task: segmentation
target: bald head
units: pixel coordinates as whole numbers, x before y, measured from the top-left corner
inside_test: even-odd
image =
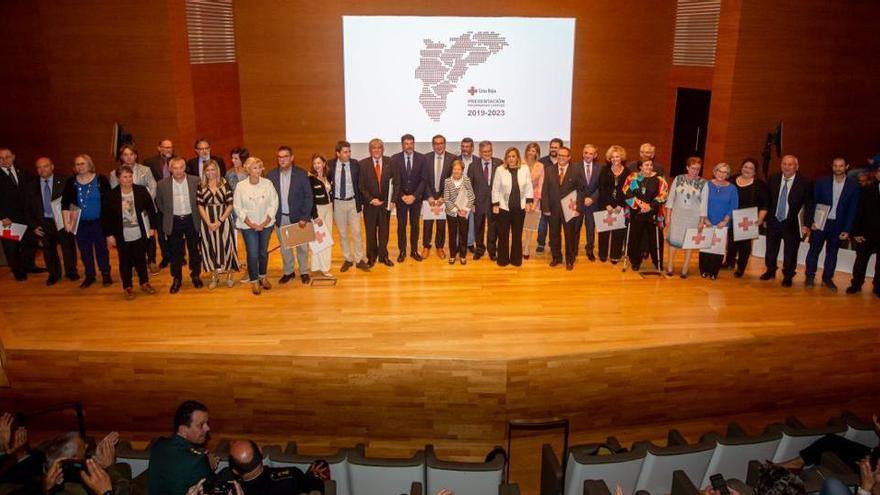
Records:
[[[54,169],[54,165],[52,161],[47,157],[41,157],[36,160],[35,165],[36,170],[39,176],[44,179],[48,178],[53,175]]]
[[[243,479],[248,480],[255,478],[262,472],[262,455],[254,442],[250,440],[239,440],[231,442],[229,450],[229,459],[230,465],[235,473]]]

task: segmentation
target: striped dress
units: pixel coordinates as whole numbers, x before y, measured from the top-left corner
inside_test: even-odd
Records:
[[[208,222],[202,221],[201,226],[201,237],[200,246],[204,270],[209,272],[239,270],[239,263],[235,245],[235,232],[230,215],[217,230],[211,231],[208,227]],[[225,180],[221,180],[220,187],[213,191],[205,185],[200,185],[197,194],[197,205],[206,209],[210,223],[216,222],[226,208],[233,205],[233,192]]]

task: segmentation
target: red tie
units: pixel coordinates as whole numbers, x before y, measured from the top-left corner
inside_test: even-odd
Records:
[[[381,171],[380,162],[376,159],[374,163],[374,168],[377,180],[379,191],[381,195],[382,190],[381,189]]]
[[[560,171],[559,176],[559,182],[561,186],[563,183],[564,175],[565,171],[564,168],[560,168],[559,171]]]

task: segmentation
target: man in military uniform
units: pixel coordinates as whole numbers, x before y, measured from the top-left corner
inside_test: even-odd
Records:
[[[230,446],[229,455],[229,468],[223,470],[218,476],[225,481],[238,480],[245,495],[297,495],[305,493],[323,493],[323,482],[320,476],[329,479],[329,468],[324,468],[323,473],[319,474],[320,469],[313,466],[307,474],[295,467],[277,468],[268,467],[263,465],[263,457],[257,445],[252,440],[234,441]]]
[[[202,479],[212,476],[218,464],[219,458],[208,453],[204,448],[210,431],[207,407],[199,402],[190,400],[183,403],[176,410],[174,420],[175,434],[169,438],[163,437],[156,440],[151,449],[148,471],[148,487],[149,495],[185,495],[190,487],[196,484]]]

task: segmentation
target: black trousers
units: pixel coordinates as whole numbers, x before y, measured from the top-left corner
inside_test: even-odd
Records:
[[[62,264],[58,254],[58,248],[61,247],[61,257],[63,260],[64,274],[68,277],[78,276],[76,260],[76,244],[75,239],[72,234],[64,230],[59,231],[53,218],[42,218],[41,225],[44,235],[42,238],[38,238],[41,245],[45,264],[50,278],[57,278],[61,277],[62,271]]]
[[[522,237],[525,212],[523,209],[514,207],[509,211],[501,208],[497,217],[497,228],[498,232],[497,243],[497,265],[506,267],[509,263],[515,266],[521,266],[522,262]]]
[[[626,229],[617,229],[619,230],[607,231],[598,233],[598,250],[600,260],[604,261],[609,258],[616,261],[622,257],[626,234]]]
[[[496,223],[497,219],[495,214],[489,209],[488,211],[481,213],[475,211],[474,216],[475,254],[483,255],[487,250],[489,255],[494,257],[496,255],[497,239],[497,227]]]
[[[662,261],[658,253],[658,240],[659,232],[653,217],[642,218],[635,216],[630,224],[629,242],[627,246],[627,254],[633,270],[639,270],[643,257],[643,246],[647,246],[647,250],[654,265],[659,268]]]
[[[429,248],[433,247],[439,249],[444,247],[446,239],[446,220],[423,220],[423,248]],[[434,239],[433,246],[431,241],[433,236]],[[434,228],[436,223],[436,230]]]
[[[133,287],[132,267],[136,271],[140,285],[148,283],[147,258],[146,252],[149,239],[145,239],[142,237],[134,241],[126,242],[123,240],[117,240],[117,250],[119,257],[119,269],[120,275],[124,289]]]
[[[733,236],[733,229],[728,229],[728,242],[726,252],[727,253],[724,266],[731,267],[735,267],[738,272],[744,272],[751,256],[753,240],[734,241]]]
[[[171,267],[171,274],[173,278],[178,279],[182,278],[182,268],[184,252],[184,245],[189,253],[188,259],[190,272],[190,276],[194,278],[199,276],[201,272],[201,258],[199,248],[200,237],[193,224],[191,215],[184,216],[174,216],[172,233],[168,238],[171,257],[170,263]]]
[[[578,217],[573,218],[568,222],[564,222],[563,214],[559,214],[551,214],[548,219],[549,229],[549,236],[552,260],[557,261],[562,261],[562,239],[563,233],[565,240],[565,262],[572,263],[576,260],[578,245],[578,241],[577,237],[579,233],[578,227],[576,224]]]
[[[706,273],[717,276],[721,268],[724,257],[723,255],[700,252],[699,255],[699,269],[701,273]]]
[[[164,235],[161,228],[157,228],[157,233],[156,237],[161,255],[162,261],[170,261],[170,249],[168,237]],[[151,243],[152,247],[148,243],[148,256],[152,256],[150,259],[154,262],[156,258],[156,247],[154,243]],[[159,226],[163,225],[163,217],[161,212],[157,212],[158,222]],[[152,255],[150,255],[150,250],[152,250]]]
[[[390,213],[386,208],[384,203],[378,207],[370,204],[364,204],[364,218],[366,234],[366,255],[369,262],[374,263],[378,260],[384,260],[388,258],[388,251],[387,246],[389,238],[390,224]]]
[[[403,201],[399,201],[396,205],[398,225],[397,223],[398,246],[400,254],[407,254],[407,240],[406,233],[407,221],[409,221],[410,227],[409,245],[412,253],[415,253],[418,247],[419,235],[419,221],[421,206],[421,201],[415,201],[410,205],[406,205]]]
[[[778,267],[777,260],[781,243],[784,242],[783,253],[783,264],[782,271],[785,278],[790,279],[794,277],[797,263],[797,256],[801,238],[798,230],[797,221],[793,221],[779,222],[774,216],[768,216],[766,238],[765,264],[768,272],[775,273]]]
[[[876,452],[872,452],[870,448],[861,444],[834,434],[828,434],[814,442],[801,451],[799,455],[808,466],[820,464],[822,454],[825,452],[833,452],[845,463],[851,467],[854,471],[858,472],[858,462],[864,457],[869,455],[876,456]]]
[[[19,241],[15,241],[4,239],[0,240],[8,266],[9,266],[14,276],[19,277],[26,275],[27,243],[27,234]]]
[[[445,222],[448,227],[449,235],[449,258],[453,258],[457,256],[464,258],[466,257],[467,249],[468,217],[448,216]]]
[[[856,253],[856,258],[853,267],[851,285],[860,288],[864,284],[867,267],[872,254],[877,254],[875,261],[875,274],[873,280],[874,292],[880,291],[880,281],[877,280],[880,275],[880,243],[867,239],[862,243],[853,243]]]

